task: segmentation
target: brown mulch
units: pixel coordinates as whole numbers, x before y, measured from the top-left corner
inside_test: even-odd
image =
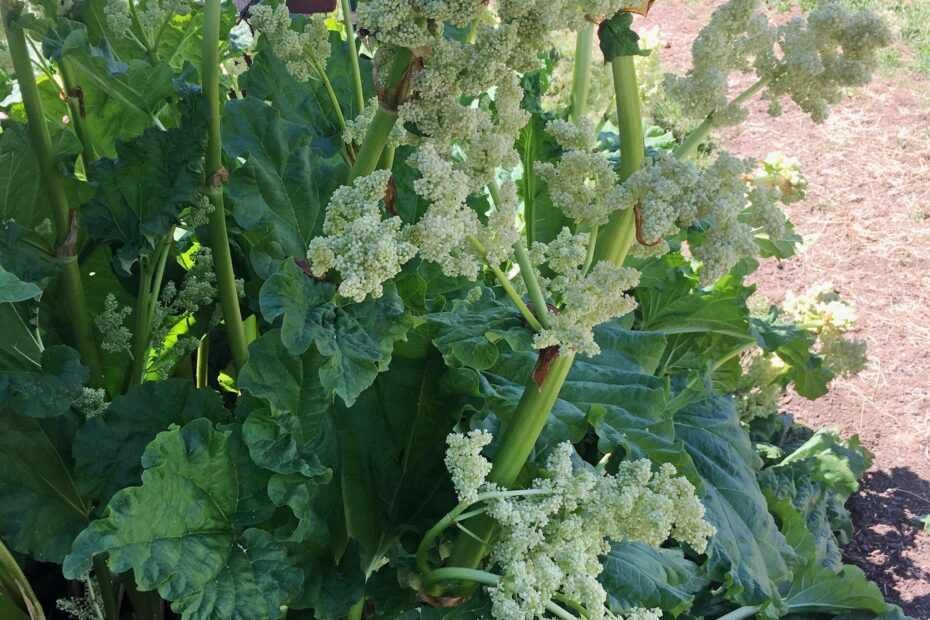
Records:
[[[764,102],[754,101],[749,122],[716,133],[721,147],[742,156],[762,157],[776,150],[799,158],[809,182],[808,198],[788,207],[788,214],[806,241],[799,255],[783,262],[767,261],[754,277],[760,293],[773,302],[780,302],[788,290],[797,294],[815,282],[828,281],[857,308],[859,318],[856,336],[869,344],[869,368],[851,380],[837,379],[827,397],[811,402],[792,394],[783,406],[813,428],[836,427],[845,435],[857,433],[876,458],[859,491],[849,502],[856,528],[855,538],[844,550],[846,561],[860,566],[893,603],[918,620],[930,620],[930,535],[913,524],[912,519],[930,513],[930,80],[918,75],[900,73],[893,77],[877,76],[873,83],[839,104],[825,123],[817,126],[789,101],[781,118],[769,118]],[[656,3],[642,27],[658,24],[669,46],[661,51],[663,64],[678,72],[688,70],[691,42],[719,0],[670,1]]]

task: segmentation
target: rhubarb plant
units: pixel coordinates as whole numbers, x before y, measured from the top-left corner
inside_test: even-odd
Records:
[[[838,551],[852,531],[844,504],[871,458],[855,439],[803,428],[778,410],[785,389],[817,399],[834,379],[865,365],[863,346],[846,337],[851,318],[829,287],[760,312],[745,279],[762,260],[789,257],[799,240],[781,207],[802,197],[806,183],[793,159],[776,154],[759,161],[699,149],[713,128],[742,121],[752,96],[764,96],[772,113],[795,104],[820,123],[846,87],[866,85],[889,32],[876,16],[827,4],[782,24],[771,24],[757,0],[730,0],[715,10],[694,44],[691,71],[658,79],[659,63],[635,34],[650,4],[626,0],[377,0],[232,4],[218,0],[2,0],[0,7],[11,65],[1,74],[0,237],[0,551],[0,611],[9,618],[148,619],[598,618],[903,617]],[[680,141],[648,124],[642,97],[674,101],[697,127]],[[730,78],[754,71],[757,82],[731,97]]]

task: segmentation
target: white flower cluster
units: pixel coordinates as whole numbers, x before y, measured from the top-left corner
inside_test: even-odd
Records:
[[[311,240],[307,254],[311,269],[320,276],[332,269],[337,271],[341,279],[338,289],[339,295],[360,302],[369,294],[376,298],[383,294],[382,284],[396,275],[404,264],[416,255],[416,246],[407,240],[408,234],[402,227],[402,220],[397,215],[382,220],[382,207],[391,174],[388,170],[378,170],[370,175],[356,179],[351,186],[342,186],[334,192],[329,203],[323,228],[324,235]]]
[[[763,187],[749,188],[743,178],[756,166],[752,160],[744,160],[722,153],[711,165],[701,171],[694,163],[665,155],[644,162],[644,166],[625,181],[619,191],[620,201],[639,210],[640,241],[646,244],[658,243],[666,235],[676,230],[676,225],[687,226],[700,220],[705,231],[704,243],[691,247],[692,255],[703,263],[702,284],[709,284],[726,274],[743,257],[753,256],[758,252],[754,237],[757,227],[772,238],[778,238],[784,233],[785,217],[776,203],[779,192]]]
[[[71,407],[84,416],[88,420],[102,415],[108,408],[108,404],[106,401],[106,390],[99,388],[83,387],[80,395],[72,401]]]
[[[361,144],[378,108],[378,102],[376,97],[370,100],[365,108],[353,119],[348,119],[343,134],[343,141],[347,144]],[[401,123],[396,123],[392,129],[386,144],[387,148],[396,148],[402,145],[410,143],[412,136],[406,131]]]
[[[775,354],[758,354],[746,358],[743,363],[744,372],[740,379],[735,404],[741,419],[747,422],[752,420],[770,417],[777,414],[780,400],[786,391],[779,379],[785,369],[784,362]]]
[[[325,14],[308,15],[302,32],[298,32],[292,29],[292,21],[286,3],[274,7],[266,4],[258,4],[250,8],[249,24],[267,39],[275,53],[285,64],[288,72],[296,79],[303,82],[320,78],[319,74],[324,70],[330,55],[329,33],[325,23]]]
[[[867,363],[866,342],[847,337],[847,333],[854,328],[857,317],[853,304],[841,299],[831,283],[826,282],[814,285],[802,294],[797,296],[789,292],[783,305],[783,310],[792,320],[816,334],[818,351],[824,358],[824,366],[834,374],[846,377],[852,376],[864,369]]]
[[[599,557],[610,550],[609,541],[631,540],[660,547],[670,536],[702,553],[715,530],[704,518],[705,509],[695,494],[695,489],[685,478],[677,476],[674,466],[663,464],[656,473],[647,459],[621,463],[616,474],[602,475],[585,466],[573,468],[574,448],[567,442],[555,448],[547,460],[543,475],[533,481],[530,494],[487,500],[486,511],[501,527],[491,552],[491,561],[501,572],[499,585],[488,588],[494,617],[510,620],[529,620],[546,617],[546,605],[556,597],[563,597],[584,607],[588,618],[593,620],[613,617],[606,608],[607,594],[597,579],[602,569]],[[471,464],[463,465],[450,458],[456,471],[469,471],[467,493],[460,500],[467,503],[476,497],[474,477],[482,471],[480,454],[476,459],[474,447],[480,441],[467,437],[455,442],[466,446],[458,452]],[[661,611],[639,609],[630,612],[629,618],[659,618]],[[485,484],[482,490],[496,490],[493,485]]]
[[[756,172],[757,178],[764,177],[771,180],[769,184],[781,192],[781,202],[788,203],[800,201],[806,196],[807,186],[807,179],[801,172],[799,159],[790,157],[776,151],[768,154],[765,159],[760,162],[760,166]]]
[[[197,202],[190,205],[186,214],[183,218],[183,223],[190,231],[200,226],[205,225],[209,222],[209,216],[215,209],[214,205],[212,204],[207,196],[202,194],[199,197]]]
[[[456,494],[460,502],[474,503],[478,498],[479,489],[485,484],[485,480],[492,468],[491,463],[481,455],[481,450],[492,442],[493,436],[485,430],[476,429],[465,434],[452,432],[448,435],[446,441],[448,447],[445,456],[445,465],[450,474]]]
[[[149,38],[154,37],[166,22],[176,15],[188,15],[191,11],[191,3],[187,0],[146,0],[135,4],[135,9],[139,24]],[[124,38],[130,35],[133,23],[128,0],[107,0],[104,10],[105,18],[110,29],[117,37]]]
[[[407,160],[420,171],[422,177],[414,182],[414,191],[430,203],[425,213],[413,227],[412,237],[423,259],[438,263],[445,274],[451,277],[465,276],[473,280],[478,276],[482,259],[495,266],[507,260],[513,245],[520,237],[516,225],[517,187],[510,181],[501,187],[502,200],[488,216],[486,225],[481,223],[477,212],[465,203],[470,191],[469,175],[439,154],[432,142],[426,142]]]
[[[132,309],[127,306],[120,306],[114,294],[108,293],[104,301],[104,310],[94,318],[95,325],[101,336],[100,346],[105,351],[115,353],[123,351],[129,351],[132,343],[132,333],[124,324],[126,320],[132,313]]]
[[[576,123],[560,120],[549,121],[545,129],[566,149],[556,164],[547,162],[539,163],[535,166],[536,174],[546,182],[552,203],[576,223],[594,226],[606,223],[610,214],[615,210],[629,205],[624,205],[618,184],[618,177],[610,162],[603,153],[590,151],[594,144],[594,130],[592,122],[585,118]]]
[[[691,45],[693,65],[686,77],[666,75],[665,92],[681,104],[684,110],[693,117],[710,117],[713,124],[719,126],[736,124],[745,118],[747,111],[742,105],[727,101],[728,79],[731,71],[746,73],[754,71],[760,79],[767,81],[766,97],[770,103],[770,114],[780,113],[779,99],[786,94],[817,122],[823,122],[828,112],[828,105],[840,99],[842,87],[863,85],[869,81],[876,62],[876,51],[890,43],[890,32],[877,15],[869,11],[853,13],[836,4],[824,4],[805,17],[795,17],[782,26],[772,25],[760,9],[760,0],[729,0],[714,11],[708,24]]]
[[[589,233],[572,234],[568,228],[564,228],[550,244],[534,243],[530,250],[531,260],[537,265],[547,265],[553,277],[540,276],[540,282],[558,302],[559,311],[549,315],[549,326],[539,331],[534,337],[534,347],[541,349],[551,346],[557,346],[593,356],[601,352],[594,338],[593,328],[613,318],[622,316],[635,309],[636,301],[625,292],[638,284],[640,273],[634,269],[618,266],[606,261],[599,261],[586,272],[584,267],[589,239]]]

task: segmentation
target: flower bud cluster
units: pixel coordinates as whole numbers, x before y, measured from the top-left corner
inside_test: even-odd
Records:
[[[549,314],[549,327],[540,330],[534,337],[534,347],[540,349],[557,346],[589,355],[596,355],[601,351],[594,339],[593,329],[600,324],[626,314],[635,308],[635,300],[625,292],[638,284],[640,273],[634,269],[617,266],[607,261],[600,261],[585,271],[589,233],[572,234],[568,228],[564,228],[550,244],[534,243],[530,250],[531,260],[537,265],[546,265],[553,276],[539,275],[540,282],[558,302],[559,312]]]
[[[491,561],[501,572],[500,584],[489,588],[493,616],[510,620],[527,620],[546,617],[546,605],[559,595],[583,606],[591,620],[612,617],[606,607],[607,594],[597,579],[602,569],[599,557],[610,550],[609,541],[631,540],[659,547],[671,536],[702,553],[715,530],[704,518],[705,510],[689,481],[676,475],[674,466],[665,463],[655,472],[647,459],[621,462],[616,474],[598,474],[587,465],[573,466],[574,448],[566,441],[549,455],[541,476],[533,481],[528,494],[487,500],[486,512],[497,521],[501,529],[491,552]],[[460,480],[467,480],[466,495],[460,494],[460,501],[469,502],[477,496],[475,481],[487,463],[475,452],[489,440],[487,434],[473,435],[450,441],[450,452],[446,457]],[[659,611],[638,609],[630,612],[629,618],[659,618]],[[495,490],[494,485],[484,484],[482,490]]]
[[[109,405],[106,399],[106,390],[99,388],[83,387],[81,392],[76,399],[72,401],[71,407],[82,415],[88,420],[102,415],[107,409]]]
[[[478,498],[479,489],[485,484],[486,478],[492,468],[491,463],[481,455],[482,449],[491,443],[493,437],[488,431],[477,429],[464,434],[452,432],[448,435],[446,441],[448,447],[446,453],[444,462],[451,477],[456,494],[460,502],[475,503]]]
[[[740,159],[723,152],[711,165],[701,171],[694,163],[665,155],[644,162],[644,166],[628,178],[620,188],[619,199],[624,205],[637,207],[641,221],[641,241],[647,244],[657,243],[667,234],[674,232],[677,226],[688,226],[699,221],[704,232],[703,242],[691,246],[692,255],[703,263],[701,277],[702,285],[710,284],[727,273],[742,258],[756,255],[755,230],[760,229],[772,238],[780,238],[784,232],[785,217],[776,203],[779,191],[761,187],[749,188],[743,178],[755,168],[755,161]]]
[[[120,306],[114,294],[108,293],[104,300],[104,310],[94,318],[95,325],[101,337],[100,346],[105,351],[115,353],[130,350],[132,341],[132,332],[125,326],[125,322],[132,313],[132,309],[127,306]]]
[[[135,9],[139,24],[148,37],[153,37],[166,22],[176,15],[189,15],[191,11],[191,3],[187,0],[146,0],[136,3]],[[127,0],[107,0],[104,10],[105,18],[110,29],[117,37],[124,38],[129,36],[133,25],[132,16]]]
[[[847,333],[854,329],[857,316],[854,308],[851,303],[842,299],[829,282],[816,284],[800,295],[787,294],[783,307],[784,312],[795,322],[809,329],[816,335],[819,353],[824,357],[824,366],[836,375],[847,377],[853,376],[863,370],[867,363],[866,342],[847,337]]]
[[[735,404],[741,419],[746,422],[756,419],[767,418],[778,414],[779,404],[781,398],[786,392],[785,388],[779,380],[785,369],[785,364],[776,354],[770,354],[766,355],[761,353],[747,358],[743,363],[745,370],[740,379]]]
[[[273,6],[266,4],[259,4],[250,7],[250,25],[265,37],[276,55],[284,62],[288,72],[297,80],[303,82],[319,78],[319,74],[324,70],[330,54],[329,33],[325,23],[325,14],[308,15],[300,33],[292,28],[292,20],[286,3]]]
[[[378,108],[377,98],[373,97],[369,101],[367,106],[353,119],[348,119],[343,134],[343,141],[347,144],[361,144]],[[389,148],[396,148],[402,145],[410,143],[412,136],[406,131],[401,123],[396,123],[392,129],[385,146]]]
[[[307,255],[312,270],[320,276],[332,269],[338,272],[341,279],[338,289],[339,294],[355,301],[363,301],[369,294],[376,298],[383,294],[382,284],[396,275],[404,264],[416,254],[416,246],[408,241],[408,232],[402,228],[402,221],[397,215],[382,220],[382,207],[391,173],[386,170],[378,170],[370,175],[356,179],[351,186],[343,186],[335,191],[329,203],[323,228],[324,236],[311,239]]]
[[[828,106],[840,99],[843,87],[863,85],[869,81],[876,63],[877,51],[891,42],[890,31],[876,14],[870,11],[852,13],[838,4],[823,4],[805,17],[796,17],[781,26],[772,25],[761,10],[760,0],[729,0],[714,11],[708,24],[692,44],[692,68],[685,77],[666,75],[664,92],[681,104],[686,113],[697,118],[708,117],[715,126],[735,125],[747,116],[744,106],[728,101],[729,74],[734,71],[744,73],[753,72],[768,84],[765,96],[770,102],[769,114],[776,115],[781,112],[780,99],[787,95],[817,122],[822,122],[828,114]]]
[[[756,177],[766,177],[771,178],[771,186],[779,190],[781,194],[780,198],[785,204],[803,200],[806,195],[807,187],[807,179],[801,172],[799,159],[790,157],[778,152],[770,152],[762,162],[756,172]]]

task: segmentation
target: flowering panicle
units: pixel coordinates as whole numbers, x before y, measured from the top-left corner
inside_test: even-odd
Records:
[[[188,15],[191,11],[191,3],[187,0],[146,0],[136,4],[136,13],[141,27],[148,37],[154,37],[164,24],[175,15]],[[110,30],[118,37],[125,38],[129,35],[133,25],[128,0],[108,0],[103,11]]]
[[[549,277],[540,276],[540,282],[558,302],[559,311],[549,315],[549,327],[541,330],[534,336],[534,346],[539,349],[556,346],[596,356],[600,350],[594,339],[593,328],[600,324],[626,314],[635,308],[635,300],[625,293],[639,282],[639,272],[634,269],[617,266],[605,261],[599,261],[586,272],[584,267],[589,239],[589,233],[572,234],[568,228],[564,228],[550,244],[534,243],[530,251],[531,259],[538,265],[546,264],[553,275]]]
[[[787,156],[779,152],[771,152],[760,163],[760,167],[756,170],[756,184],[759,178],[766,178],[767,184],[779,190],[781,194],[780,198],[785,204],[803,200],[806,195],[807,187],[807,178],[801,173],[800,164],[797,158]]]
[[[318,79],[324,70],[330,54],[329,34],[325,22],[325,14],[317,14],[308,16],[301,33],[292,29],[292,20],[286,4],[276,5],[258,4],[250,8],[250,25],[265,37],[277,56],[284,62],[289,73],[296,79],[304,82],[314,79]]]
[[[491,552],[491,560],[501,573],[500,583],[489,588],[493,616],[510,620],[528,620],[545,617],[547,605],[558,595],[582,605],[591,620],[611,617],[606,607],[607,595],[597,578],[602,569],[599,557],[610,550],[609,541],[632,540],[659,547],[671,536],[703,553],[708,538],[716,530],[704,520],[704,509],[689,481],[676,475],[674,466],[665,464],[654,472],[648,459],[622,462],[615,475],[598,474],[586,465],[573,467],[574,448],[567,442],[558,446],[550,455],[541,476],[533,481],[530,494],[492,499],[486,502],[487,512],[501,527]],[[460,501],[468,503],[477,497],[476,484],[486,462],[477,452],[490,439],[486,433],[473,434],[449,440],[450,448],[447,459],[459,480],[467,479],[466,494],[460,493]],[[628,618],[658,618],[658,611],[637,609],[629,612]],[[494,491],[494,486],[485,483],[481,488]]]
[[[343,134],[343,141],[347,144],[361,144],[378,108],[377,98],[372,98],[364,109],[353,119],[348,119]],[[402,145],[410,143],[412,136],[406,131],[401,123],[395,123],[385,145],[388,148],[396,148]]]
[[[491,463],[481,455],[481,450],[492,442],[493,436],[487,431],[477,429],[464,434],[452,432],[448,435],[446,441],[448,447],[445,456],[445,465],[450,474],[459,501],[472,503],[477,501],[478,492],[492,468]]]
[[[775,354],[758,354],[747,357],[743,362],[744,372],[740,379],[735,404],[742,420],[748,422],[755,419],[765,418],[777,415],[779,406],[779,401],[786,391],[784,386],[779,380],[785,370],[785,363]]]
[[[867,363],[866,342],[847,337],[847,333],[854,329],[857,316],[854,308],[850,302],[842,300],[832,285],[826,282],[814,285],[802,294],[797,296],[789,292],[786,297],[783,307],[784,311],[793,321],[810,330],[816,335],[819,353],[824,357],[824,366],[834,374],[846,377],[852,376],[864,369]]]
[[[370,175],[356,179],[351,186],[342,186],[334,192],[329,203],[323,228],[324,236],[314,238],[309,245],[307,256],[314,274],[322,275],[333,268],[342,279],[337,290],[341,296],[360,302],[370,295],[376,298],[383,294],[382,284],[400,272],[402,266],[416,254],[416,246],[408,240],[408,231],[403,228],[401,219],[395,215],[382,220],[382,206],[391,173],[387,170],[378,170]]]
[[[708,24],[692,44],[692,68],[685,77],[666,75],[665,92],[681,104],[686,113],[694,117],[709,117],[715,126],[731,125],[742,121],[748,113],[743,106],[727,101],[728,77],[732,71],[746,73],[753,71],[768,84],[765,96],[770,102],[770,114],[777,115],[780,111],[780,99],[787,95],[817,122],[822,122],[828,114],[828,105],[839,100],[842,87],[863,85],[870,80],[878,49],[891,43],[890,32],[877,15],[869,11],[852,13],[837,4],[823,4],[805,17],[795,17],[782,26],[773,26],[761,11],[759,0],[730,0],[714,11]]]
[[[620,201],[639,210],[640,241],[646,244],[658,243],[666,234],[675,232],[677,226],[688,226],[700,220],[705,231],[703,244],[691,246],[692,255],[703,263],[702,284],[709,284],[727,273],[742,258],[757,255],[755,236],[757,228],[774,239],[783,235],[786,218],[776,203],[780,192],[764,187],[749,188],[744,178],[755,166],[754,161],[741,159],[723,153],[709,166],[701,171],[694,163],[666,155],[645,161],[644,166],[625,181],[618,192]]]
[[[80,395],[71,403],[71,407],[83,415],[88,420],[99,416],[108,409],[108,404],[106,401],[106,391],[101,388],[97,388],[83,387]]]
[[[125,324],[126,319],[132,314],[132,309],[127,306],[120,306],[114,294],[108,293],[104,301],[104,311],[95,317],[95,325],[101,336],[100,346],[105,351],[116,353],[130,350],[132,339],[132,334]]]

